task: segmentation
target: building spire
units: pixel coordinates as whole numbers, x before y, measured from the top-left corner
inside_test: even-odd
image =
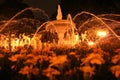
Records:
[[[62,13],[60,5],[58,5],[58,7],[56,19],[58,20],[62,20]]]

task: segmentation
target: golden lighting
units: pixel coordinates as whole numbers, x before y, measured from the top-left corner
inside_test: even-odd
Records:
[[[7,49],[11,48],[9,46],[9,42],[11,45],[10,44],[11,47],[12,52],[14,50],[19,46],[30,45],[34,47],[36,49],[38,49],[38,45],[42,46],[41,45],[41,42],[37,40],[39,39],[33,38],[35,39],[33,39],[26,35],[22,34],[21,35],[20,34],[18,38],[14,36],[11,37],[11,41],[8,40],[10,39],[6,36],[1,35],[0,40],[0,47]],[[13,33],[13,35],[14,35],[14,34]],[[41,48],[41,47],[40,46],[40,48]]]
[[[19,46],[24,46],[26,44],[30,45],[30,40],[31,40],[27,35],[26,37],[23,33],[22,38],[11,37],[11,43],[10,41],[12,49],[14,49]],[[1,41],[0,45],[1,44],[0,46],[6,48],[6,49],[9,48],[9,38],[7,37],[2,38],[4,37],[1,37],[0,43]]]
[[[102,30],[98,30],[100,31],[97,31],[97,36],[102,37],[108,36],[107,35],[107,31]]]
[[[90,46],[92,46],[96,44],[92,41],[89,41],[88,44]]]
[[[77,35],[79,34],[75,35],[75,40],[74,41],[76,45],[79,41],[79,35]]]

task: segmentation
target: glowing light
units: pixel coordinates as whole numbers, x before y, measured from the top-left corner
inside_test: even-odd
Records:
[[[75,35],[75,42],[77,43],[79,40],[79,35]]]
[[[96,44],[92,41],[89,41],[88,44],[90,46],[92,46]]]
[[[97,30],[97,36],[102,37],[103,37],[107,36],[107,32],[103,30],[99,30],[98,32]]]
[[[38,49],[42,47],[37,46],[40,45],[41,46],[40,40],[38,43],[38,39],[35,38],[33,39],[28,36],[23,34],[24,35],[21,35],[18,37],[13,36],[15,37],[11,37],[11,41],[10,43],[9,40],[10,39],[6,36],[4,36],[0,37],[0,47],[2,47],[6,49],[9,49],[9,43],[12,45],[11,46],[11,51],[13,51],[19,46],[29,45],[33,46],[34,49]]]

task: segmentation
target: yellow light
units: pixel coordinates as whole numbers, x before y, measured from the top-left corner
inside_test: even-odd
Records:
[[[102,37],[103,37],[107,36],[107,32],[103,30],[99,30],[101,31],[97,31],[97,36]]]
[[[90,46],[92,46],[96,44],[92,41],[89,41],[88,44]]]
[[[75,35],[75,41],[78,42],[79,40],[79,35]]]

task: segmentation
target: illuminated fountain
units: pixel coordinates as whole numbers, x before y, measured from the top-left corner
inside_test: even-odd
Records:
[[[111,19],[111,16],[116,17],[120,17],[120,15],[99,15],[97,16],[91,13],[87,12],[83,12],[79,13],[72,19],[71,15],[69,14],[67,15],[67,19],[62,19],[62,14],[61,9],[59,4],[58,6],[58,13],[56,17],[56,20],[49,21],[49,17],[43,10],[36,8],[27,8],[18,13],[9,20],[7,21],[1,21],[0,24],[2,24],[0,30],[0,47],[2,48],[9,49],[9,51],[13,51],[19,46],[23,46],[28,45],[26,46],[31,46],[35,49],[40,50],[45,47],[58,46],[74,47],[77,44],[81,44],[84,42],[90,46],[100,45],[102,42],[102,44],[109,39],[108,38],[112,40],[113,38],[119,42],[120,42],[120,31],[117,26],[120,26],[120,22],[119,20]],[[45,17],[46,17],[47,20],[48,21],[41,24],[40,21],[29,19],[14,20],[16,17],[27,10],[37,11],[42,12]],[[80,18],[81,16],[83,17],[83,14],[89,18],[83,21],[82,22],[83,18]],[[25,23],[23,22],[27,21],[28,20],[28,22]],[[34,28],[35,25],[39,25]],[[29,24],[27,25],[26,23],[27,23]],[[34,25],[29,25],[32,24]]]
[[[18,21],[20,20],[14,20],[17,16],[28,10],[37,11],[42,12],[45,17],[46,15],[47,20],[49,20],[49,18],[47,14],[42,10],[37,8],[27,8],[19,12],[9,20],[7,21],[3,21],[3,23],[2,23],[0,31],[1,35],[0,38],[1,36],[0,42],[1,46],[0,46],[1,48],[10,49],[8,50],[13,51],[16,47],[21,46],[30,45],[35,49],[36,49],[40,50],[42,47],[43,46],[41,42],[41,36],[44,34],[40,32],[48,32],[52,33],[56,32],[58,36],[58,43],[55,45],[67,45],[72,46],[76,44],[79,38],[78,34],[75,34],[75,26],[74,22],[73,22],[70,14],[68,15],[67,20],[63,20],[62,18],[62,14],[61,9],[59,4],[58,7],[58,14],[56,18],[58,20],[50,21],[46,22],[41,25],[39,23],[40,27],[39,26],[37,30],[36,31],[33,27],[32,29],[33,26],[29,27],[31,28],[25,28],[25,30],[23,26],[23,28],[22,32],[19,32],[19,27],[17,27],[20,25],[25,26],[26,25],[23,25],[18,23],[22,23]],[[46,44],[49,44],[50,41],[48,40],[47,39]],[[17,26],[15,26],[16,24],[17,22],[19,25]],[[44,38],[46,38],[45,36]],[[71,43],[72,41],[72,45]],[[31,21],[30,22],[31,24]],[[11,25],[12,24],[14,25]],[[31,36],[33,37],[30,37]]]
[[[3,31],[1,31],[0,36],[0,47],[3,48],[7,49],[11,51],[12,51],[18,47],[19,46],[30,45],[31,43],[31,41],[32,37],[31,37],[34,33],[36,30],[35,28],[29,27],[36,24],[40,25],[41,23],[38,22],[40,21],[29,19],[21,19],[19,20],[15,20],[11,21],[11,22],[8,26],[3,29]],[[27,25],[27,22],[36,22],[34,23],[30,24],[28,23]],[[0,22],[2,24],[6,23],[6,21],[2,22]]]
[[[119,46],[120,48],[119,43],[120,45],[120,23],[119,18],[120,20],[120,15],[112,14],[107,14],[99,15],[97,16],[91,13],[83,11],[84,12],[79,13],[76,15],[75,16],[73,19],[75,22],[77,26],[79,34],[80,34],[82,39],[80,40],[83,41],[83,40],[91,46],[91,45],[95,46],[93,45],[99,45],[104,44],[110,41],[111,44],[114,44]],[[87,18],[83,23],[80,23],[81,17],[82,15],[82,19],[84,15],[85,17],[88,16],[88,20]],[[116,42],[111,42],[114,40]]]
[[[58,40],[59,38],[58,43],[57,45],[61,46],[65,45],[70,47],[73,46],[79,42],[79,36],[76,31],[75,33],[75,30],[77,30],[75,26],[75,23],[74,23],[70,14],[69,13],[66,20],[63,20],[62,18],[62,14],[61,9],[59,4],[58,6],[58,13],[56,17],[57,20],[50,21],[43,23],[44,24],[40,26],[37,30],[35,34],[35,35],[40,32],[39,30],[43,27],[45,26],[45,30],[47,31],[51,31],[51,33],[52,33],[56,32],[58,36]]]
[[[7,21],[0,21],[1,25],[0,30],[0,45],[1,43],[0,47],[3,48],[8,49],[10,51],[14,50],[16,47],[20,46],[31,45],[31,43],[34,43],[34,45],[32,44],[33,47],[36,48],[36,44],[40,45],[38,43],[37,44],[35,40],[32,40],[31,42],[32,37],[30,36],[33,36],[38,26],[36,25],[41,25],[41,22],[37,20],[24,18],[19,20],[14,20],[16,17],[28,10],[34,11],[38,11],[43,14],[41,17],[45,17],[47,21],[48,19],[49,21],[49,16],[42,10],[38,8],[27,8],[19,12],[9,20]]]

